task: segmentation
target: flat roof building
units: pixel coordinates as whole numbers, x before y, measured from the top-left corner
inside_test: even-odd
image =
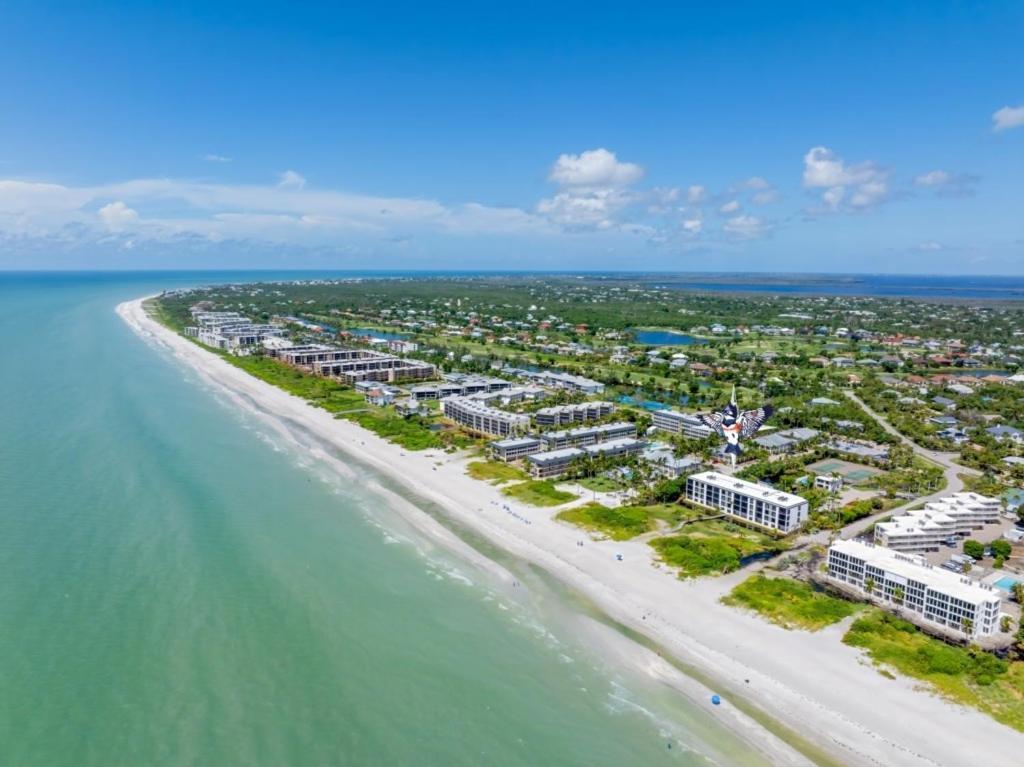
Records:
[[[829,579],[892,608],[917,623],[934,626],[961,638],[973,639],[994,635],[998,630],[1001,602],[1000,594],[991,587],[943,569],[929,565],[920,555],[906,554],[854,540],[840,540],[830,545],[827,562]]]
[[[874,542],[879,545],[903,552],[937,551],[940,546],[951,538],[969,535],[971,531],[981,529],[984,525],[998,522],[1002,507],[1001,500],[970,492],[961,492],[927,503],[923,508],[914,510],[875,525]]]
[[[537,426],[558,426],[597,420],[611,415],[617,409],[613,403],[605,401],[587,402],[542,408],[536,411],[534,415]]]
[[[720,510],[733,517],[764,528],[787,533],[797,529],[805,522],[809,514],[809,505],[807,500],[801,497],[711,471],[690,475],[687,480],[686,497],[693,503]]]
[[[512,413],[487,406],[477,401],[464,397],[453,396],[443,399],[441,403],[444,416],[472,431],[502,437],[506,437],[523,433],[529,428],[530,418],[525,415]]]
[[[500,440],[490,443],[491,452],[493,457],[501,461],[510,462],[540,452],[542,448],[542,442],[535,437],[517,437]]]
[[[555,450],[567,447],[580,447],[597,443],[607,440],[636,436],[636,425],[631,422],[616,422],[612,423],[543,433],[540,437],[546,450]]]
[[[712,434],[711,428],[704,424],[697,415],[684,413],[672,409],[656,410],[652,414],[652,426],[659,430],[675,434],[681,434],[687,438],[698,439],[704,439]]]

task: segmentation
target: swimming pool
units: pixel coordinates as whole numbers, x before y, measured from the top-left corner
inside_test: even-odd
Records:
[[[1024,582],[1022,579],[1011,576],[1004,576],[993,583],[994,586],[1009,593],[1011,592],[1014,585],[1019,582]]]

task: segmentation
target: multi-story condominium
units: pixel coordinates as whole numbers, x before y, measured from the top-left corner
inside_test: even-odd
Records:
[[[691,502],[720,510],[733,517],[764,528],[788,533],[800,527],[809,515],[809,502],[802,497],[710,471],[690,475],[687,480],[686,496]]]
[[[636,436],[636,425],[631,422],[616,422],[612,423],[543,433],[540,438],[544,444],[545,450],[555,450],[570,447],[581,447],[598,443],[603,441]]]
[[[447,380],[438,384],[416,386],[411,389],[412,396],[418,400],[442,399],[451,396],[466,396],[477,393],[507,391],[512,387],[512,383],[508,380],[497,378],[461,378],[457,380]]]
[[[914,510],[875,525],[874,539],[875,543],[898,551],[909,552],[936,551],[944,543],[955,537],[969,535],[971,531],[981,529],[984,525],[998,522],[1002,506],[1000,500],[969,492],[961,492],[927,503],[923,508]]]
[[[558,450],[541,452],[527,456],[527,461],[531,475],[539,479],[546,479],[559,476],[565,473],[571,464],[587,454],[580,448],[569,447]]]
[[[526,458],[531,474],[535,477],[541,479],[556,477],[565,473],[573,462],[590,457],[606,456],[613,457],[636,454],[642,452],[646,446],[646,442],[632,438],[620,438],[581,447],[569,447],[531,454]]]
[[[416,360],[396,357],[390,354],[360,349],[359,354],[348,359],[319,362],[312,365],[314,372],[327,377],[338,378],[350,384],[360,381],[371,381],[388,382],[432,379],[438,374],[434,365]]]
[[[542,444],[540,440],[534,437],[518,437],[500,440],[490,443],[490,447],[493,457],[501,461],[510,462],[540,452],[542,448]]]
[[[712,430],[700,420],[697,415],[684,413],[669,409],[665,409],[652,412],[652,425],[659,430],[675,434],[681,434],[687,438],[698,439],[706,438],[712,434]]]
[[[280,337],[285,332],[278,326],[254,323],[246,317],[236,312],[205,312],[193,310],[192,314],[196,325],[185,328],[185,334],[198,339],[201,343],[214,348],[243,353],[261,344],[266,339]]]
[[[703,464],[699,458],[688,456],[676,457],[673,450],[669,445],[661,443],[648,444],[642,455],[643,460],[651,466],[655,473],[666,478],[678,478],[702,470]]]
[[[603,401],[595,401],[576,404],[572,404],[542,408],[534,414],[537,426],[558,426],[598,420],[612,414],[616,408],[611,402]]]
[[[900,553],[889,549],[853,540],[840,540],[830,546],[828,554],[828,577],[838,584],[844,584],[883,603],[899,609],[902,615],[923,625],[932,624],[960,636],[972,639],[990,636],[998,630],[1001,602],[1000,594],[991,587],[943,569],[929,565],[918,555]]]
[[[601,394],[604,390],[604,384],[584,377],[571,374],[551,371],[534,371],[523,369],[510,368],[506,371],[513,373],[521,378],[533,381],[541,385],[589,394]]]
[[[472,431],[502,437],[521,434],[529,428],[530,420],[528,416],[509,412],[490,407],[467,397],[454,396],[443,399],[441,403],[444,416]]]

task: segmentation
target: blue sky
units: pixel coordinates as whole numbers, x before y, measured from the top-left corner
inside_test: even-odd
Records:
[[[640,269],[1024,274],[1024,3],[515,3],[495,9],[483,4],[383,4],[139,3],[54,3],[8,1],[0,10],[0,268],[209,268],[230,267]]]

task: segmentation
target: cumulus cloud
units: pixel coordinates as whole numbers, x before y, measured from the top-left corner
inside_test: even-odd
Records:
[[[306,179],[296,171],[292,170],[286,170],[279,175],[279,181],[278,186],[284,189],[303,189],[306,185]]]
[[[803,183],[806,189],[821,190],[822,200],[826,210],[832,212],[869,209],[884,201],[888,196],[888,171],[870,162],[853,165],[848,164],[831,150],[821,145],[808,150],[804,158]]]
[[[138,213],[129,207],[122,201],[116,201],[108,204],[101,207],[98,212],[99,217],[107,228],[111,231],[116,232],[120,232],[138,222],[139,218]]]
[[[228,163],[232,162],[232,158],[225,156],[213,153],[209,153],[204,155],[203,159],[208,162],[217,163]]]
[[[723,225],[723,231],[729,239],[746,240],[758,239],[765,236],[769,233],[769,227],[765,221],[757,217],[748,215],[738,215],[727,220]]]
[[[614,153],[604,148],[598,148],[577,154],[563,154],[558,157],[549,174],[549,180],[561,186],[572,187],[623,187],[631,185],[640,180],[644,174],[643,168],[633,163],[619,161]]]
[[[549,180],[558,185],[559,189],[552,197],[541,200],[537,205],[537,212],[560,227],[571,230],[608,230],[636,225],[622,216],[627,210],[646,201],[655,209],[661,209],[674,197],[671,191],[655,190],[644,195],[635,192],[629,188],[643,177],[644,170],[637,164],[619,161],[614,153],[602,147],[577,154],[563,154],[558,157],[549,173]]]
[[[1004,106],[992,114],[992,128],[994,132],[999,132],[1010,129],[1024,126],[1024,105],[1014,107]]]
[[[728,201],[720,206],[719,211],[724,214],[734,213],[740,209],[740,204],[738,200],[733,199],[733,200]]]
[[[705,201],[707,197],[707,191],[705,187],[701,185],[691,185],[687,191],[687,199],[690,204],[699,204]]]
[[[974,188],[979,179],[976,175],[966,174],[956,174],[943,170],[937,169],[917,176],[914,180],[915,186],[927,190],[933,191],[936,195],[946,197],[962,197],[974,195]]]

